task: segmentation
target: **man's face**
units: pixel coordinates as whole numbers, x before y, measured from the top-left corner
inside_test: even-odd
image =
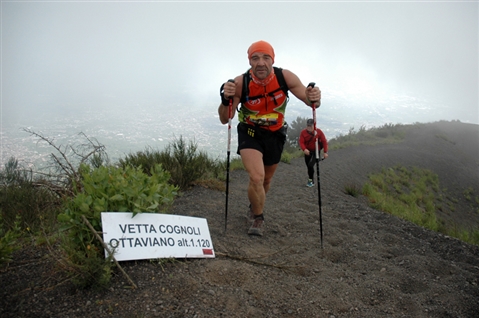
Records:
[[[312,126],[307,126],[306,128],[309,132],[313,132],[314,131],[314,127]]]
[[[271,72],[273,68],[272,66],[273,64],[273,60],[271,56],[267,54],[259,52],[253,53],[249,61],[253,74],[259,79],[265,79]]]

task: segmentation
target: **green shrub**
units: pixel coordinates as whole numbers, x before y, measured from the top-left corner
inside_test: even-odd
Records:
[[[67,263],[71,266],[72,278],[77,285],[85,287],[90,286],[96,286],[101,287],[106,285],[110,280],[112,262],[104,257],[104,250],[101,244],[83,221],[83,215],[97,232],[101,232],[101,212],[131,212],[135,214],[143,212],[165,212],[173,202],[174,197],[178,188],[168,184],[170,176],[168,172],[164,171],[160,165],[155,165],[147,176],[140,168],[135,168],[128,166],[121,168],[110,166],[103,166],[93,169],[86,165],[82,165],[79,170],[81,175],[82,184],[80,188],[73,199],[66,203],[65,210],[58,218],[62,226],[63,234],[62,245],[67,257]]]
[[[243,170],[245,169],[241,159],[240,157],[232,159],[231,158],[230,165],[230,169],[231,171],[236,170]]]
[[[288,164],[290,163],[292,158],[292,154],[288,152],[283,152],[281,156],[281,162],[288,163]]]
[[[477,230],[468,231],[458,228],[456,224],[447,225],[444,220],[439,220],[436,215],[437,211],[446,209],[445,205],[440,203],[444,201],[444,194],[440,192],[439,179],[437,175],[426,169],[421,169],[416,167],[408,168],[397,166],[393,168],[383,169],[379,173],[368,176],[370,181],[363,186],[362,190],[363,194],[369,198],[370,205],[375,208],[382,211],[387,212],[434,231],[439,231],[445,234],[456,237],[466,242],[479,245],[479,240],[477,240]],[[457,199],[450,199],[451,202],[447,202],[448,209],[453,212],[455,208],[452,202],[457,202]],[[469,189],[466,189],[466,193],[470,193]]]
[[[180,189],[185,189],[189,187],[192,182],[205,177],[209,173],[217,174],[220,172],[217,169],[218,163],[209,158],[206,152],[198,151],[196,142],[191,141],[187,144],[181,137],[173,143],[167,146],[163,153],[163,159],[161,162],[165,169],[170,172],[172,184],[179,186]]]
[[[390,123],[379,127],[374,127],[367,130],[363,124],[356,133],[354,127],[351,127],[346,135],[341,134],[329,140],[328,145],[330,150],[346,148],[351,146],[370,145],[397,143],[402,141],[405,135],[404,131],[405,131],[404,127],[400,124],[393,125],[395,124]]]
[[[199,151],[197,145],[194,141],[187,142],[181,137],[165,147],[163,151],[157,151],[150,149],[127,155],[124,159],[120,159],[119,162],[122,167],[130,166],[135,167],[141,167],[144,172],[148,174],[151,168],[157,164],[161,164],[164,169],[170,173],[170,178],[169,182],[183,190],[188,188],[193,182],[202,179],[217,178],[224,174],[225,166],[216,160],[210,159],[206,152]]]
[[[11,229],[7,231],[3,230],[3,220],[0,213],[0,266],[1,266],[12,261],[12,253],[18,248],[16,244],[16,240],[20,235],[20,230],[18,217],[14,225]]]
[[[344,191],[345,193],[354,197],[358,197],[361,192],[361,190],[360,186],[355,183],[351,182],[350,182],[345,185],[345,189]]]
[[[5,231],[15,228],[15,222],[19,222],[18,226],[22,228],[28,228],[32,231],[36,231],[40,229],[51,228],[60,210],[62,202],[58,194],[54,192],[56,188],[44,179],[34,179],[33,172],[22,167],[15,158],[11,157],[5,165],[5,169],[0,172],[0,195],[1,217],[3,218],[2,227]]]

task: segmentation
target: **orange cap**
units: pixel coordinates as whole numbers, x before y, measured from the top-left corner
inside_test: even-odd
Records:
[[[247,52],[248,54],[248,58],[251,59],[252,55],[257,52],[265,53],[271,56],[274,64],[274,58],[275,56],[273,47],[267,42],[265,41],[259,41],[254,43],[249,47],[249,48]]]

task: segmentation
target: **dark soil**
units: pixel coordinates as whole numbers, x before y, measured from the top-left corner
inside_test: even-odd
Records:
[[[171,213],[207,218],[216,255],[214,259],[181,259],[165,262],[147,260],[122,262],[122,266],[139,288],[133,289],[122,274],[116,271],[109,289],[102,291],[77,289],[65,275],[54,256],[45,246],[32,245],[16,252],[12,263],[1,271],[0,317],[339,317],[477,317],[479,310],[479,247],[422,228],[390,215],[368,207],[366,198],[344,194],[345,184],[363,185],[369,174],[397,165],[424,167],[438,174],[441,186],[455,202],[455,211],[441,212],[440,216],[463,226],[479,227],[479,212],[464,195],[465,189],[472,188],[479,197],[479,126],[452,122],[410,126],[404,142],[397,144],[347,148],[330,152],[330,157],[320,163],[323,237],[323,249],[320,238],[318,188],[306,188],[306,169],[302,158],[293,160],[290,164],[280,164],[267,197],[265,212],[265,235],[261,237],[248,237],[245,217],[248,205],[246,191],[248,179],[245,171],[232,171],[230,177],[228,228],[224,234],[225,192],[195,186],[176,200]]]

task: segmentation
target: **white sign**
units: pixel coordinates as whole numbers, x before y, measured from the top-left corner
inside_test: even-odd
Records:
[[[133,218],[133,213],[113,212],[101,212],[103,239],[113,253],[117,261],[163,258],[214,258],[215,254],[206,219],[202,218],[163,214],[153,213],[138,213]],[[109,255],[105,249],[105,258]]]

